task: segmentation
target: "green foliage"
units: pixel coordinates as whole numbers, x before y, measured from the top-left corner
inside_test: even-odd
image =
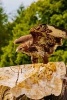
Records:
[[[4,45],[6,44],[6,37],[8,37],[8,34],[6,33],[7,29],[6,27],[7,21],[7,16],[4,12],[4,11],[0,3],[0,47],[5,46]],[[0,49],[0,53],[1,52],[1,48]],[[4,42],[3,40],[4,38]]]
[[[17,14],[13,20],[12,22],[8,22],[7,19],[8,18],[6,14],[5,14],[2,6],[0,6],[0,48],[1,46],[0,53],[0,66],[10,66],[18,64],[18,65],[20,64],[31,63],[30,59],[31,58],[27,56],[27,55],[19,53],[16,53],[16,49],[17,45],[13,45],[15,44],[13,43],[15,39],[23,35],[29,34],[29,32],[30,28],[36,25],[37,24],[41,24],[41,23],[53,25],[63,28],[67,29],[67,0],[39,0],[36,2],[32,3],[29,7],[25,8],[22,3],[22,5],[20,5],[20,6],[18,10],[17,9]],[[49,59],[51,61],[65,61],[63,62],[67,63],[67,40],[65,40],[63,41],[63,45],[62,47],[58,47],[57,49],[54,53]]]
[[[59,61],[64,61],[67,65],[67,51],[61,50],[59,50],[55,52],[53,56],[52,54],[52,57],[48,59],[51,61],[56,61],[54,62]]]

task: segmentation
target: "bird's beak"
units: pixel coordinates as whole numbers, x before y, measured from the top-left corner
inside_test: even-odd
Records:
[[[18,48],[17,47],[16,52],[18,52]]]

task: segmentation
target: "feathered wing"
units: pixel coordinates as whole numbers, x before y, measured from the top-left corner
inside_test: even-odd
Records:
[[[23,43],[29,40],[33,41],[33,38],[31,34],[24,36],[22,36],[14,41],[15,44]]]
[[[58,27],[54,27],[54,26],[47,25],[50,30],[52,30],[52,32],[51,33],[47,33],[53,36],[58,38],[62,38],[67,39],[67,31],[63,29],[59,29]]]

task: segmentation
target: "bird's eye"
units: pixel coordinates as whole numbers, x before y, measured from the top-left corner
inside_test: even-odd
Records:
[[[22,47],[20,47],[20,50],[22,50]]]

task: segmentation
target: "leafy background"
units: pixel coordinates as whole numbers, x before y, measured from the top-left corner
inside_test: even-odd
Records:
[[[34,26],[42,23],[46,24],[53,25],[66,29],[67,29],[67,0],[37,0],[37,2],[33,2],[31,5],[26,8],[21,4],[17,11],[16,17],[15,15],[11,22],[8,20],[8,16],[4,11],[4,9],[1,2],[0,5],[0,67],[7,66],[17,65],[31,63],[30,57],[27,56],[27,55],[19,53],[16,53],[16,47],[19,45],[14,45],[14,43],[13,43],[15,39],[23,35],[25,35],[29,34],[29,32],[30,28]],[[67,40],[63,40],[63,44],[62,47],[58,47],[56,51],[54,53],[49,59],[49,61],[64,61],[67,65]]]

